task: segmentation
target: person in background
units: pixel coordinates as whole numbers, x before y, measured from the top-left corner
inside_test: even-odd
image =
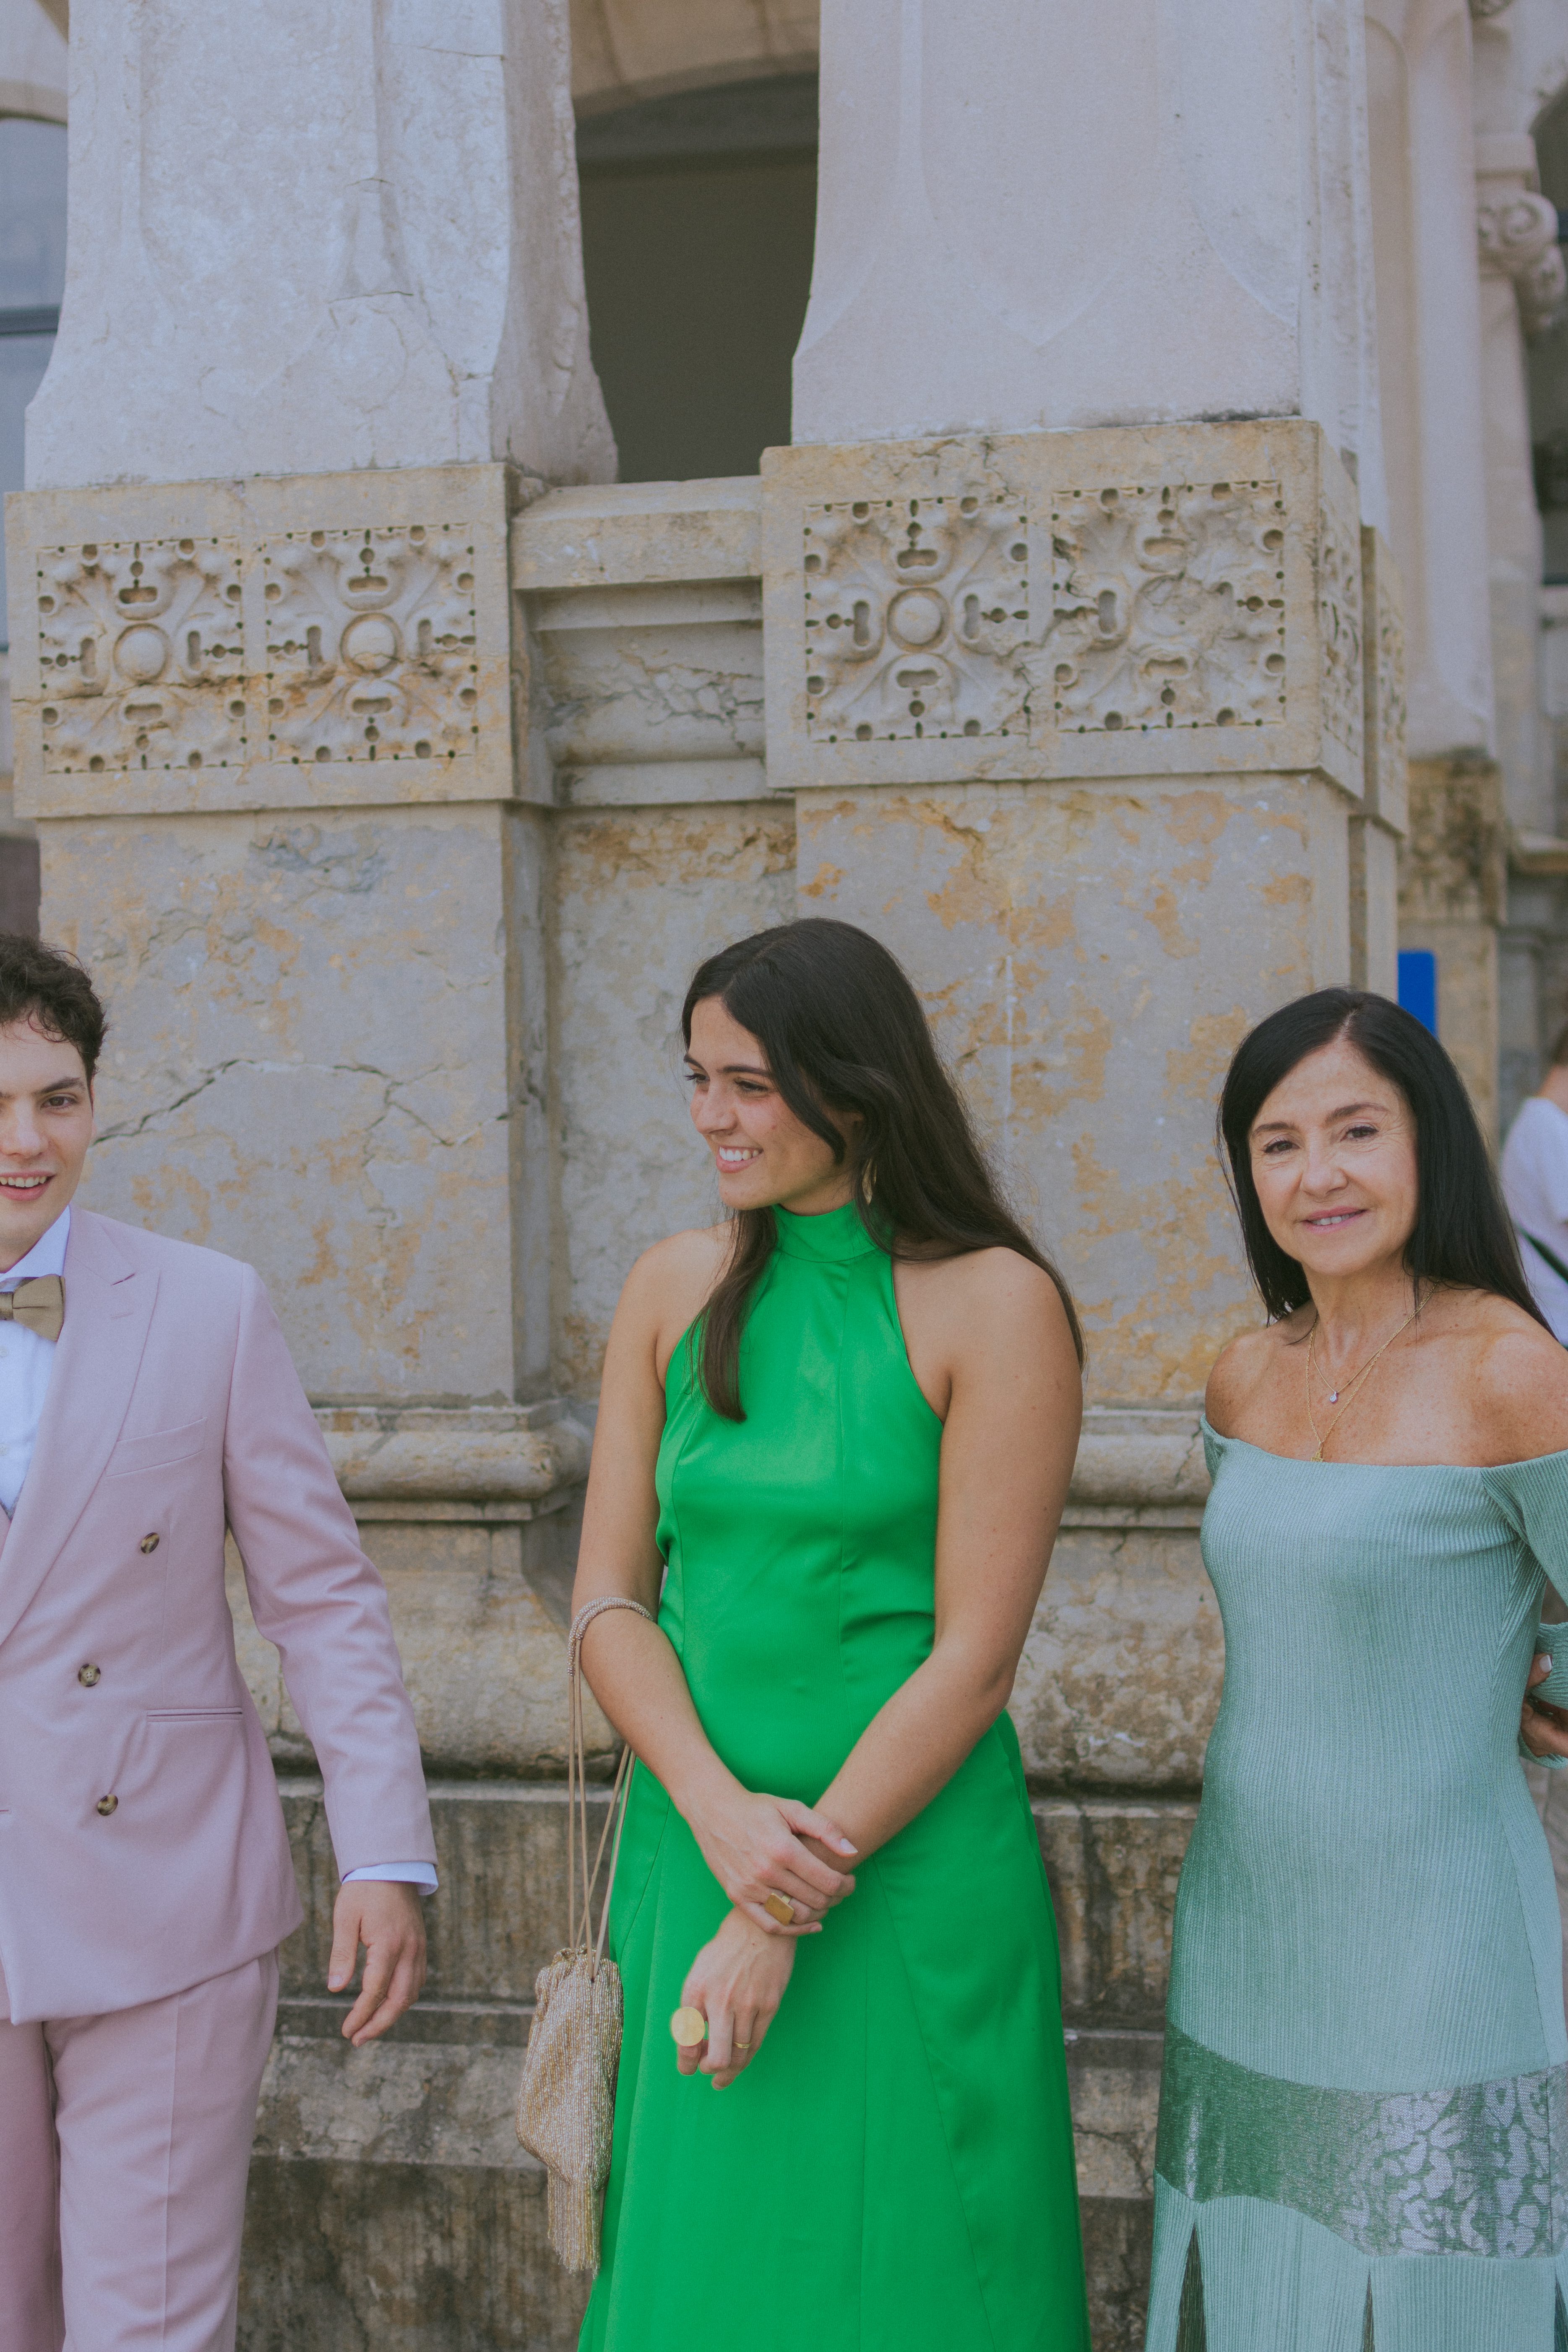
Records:
[[[1568,1027],[1565,1024],[1553,1046],[1551,1065],[1536,1093],[1523,1103],[1509,1133],[1500,1162],[1505,1201],[1520,1239],[1522,1262],[1532,1296],[1557,1339],[1568,1346]]]

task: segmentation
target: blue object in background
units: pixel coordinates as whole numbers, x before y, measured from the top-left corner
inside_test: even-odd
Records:
[[[1435,1037],[1437,1034],[1437,982],[1436,958],[1433,952],[1426,950],[1401,950],[1398,955],[1398,1002],[1401,1007],[1410,1013],[1425,1025]]]

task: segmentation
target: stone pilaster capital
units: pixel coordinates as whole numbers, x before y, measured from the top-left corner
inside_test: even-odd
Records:
[[[1480,265],[1484,275],[1506,277],[1513,281],[1519,296],[1521,324],[1526,334],[1538,333],[1552,321],[1568,292],[1568,278],[1559,241],[1558,210],[1547,197],[1521,186],[1489,190],[1479,200],[1477,216]]]

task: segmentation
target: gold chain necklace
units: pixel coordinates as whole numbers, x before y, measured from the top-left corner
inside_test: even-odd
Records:
[[[1415,1305],[1403,1321],[1374,1351],[1351,1381],[1328,1392],[1328,1402],[1341,1406],[1321,1435],[1318,1430],[1312,1406],[1313,1352],[1318,1322],[1310,1330],[1306,1363],[1306,1400],[1308,1418],[1317,1447],[1310,1459],[1321,1463],[1324,1458],[1324,1448],[1341,1420],[1350,1409],[1368,1376],[1385,1350],[1409,1326],[1419,1310],[1419,1290],[1417,1286]]]

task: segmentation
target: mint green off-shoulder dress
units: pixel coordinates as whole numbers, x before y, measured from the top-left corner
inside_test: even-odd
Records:
[[[611,1913],[626,2010],[600,2273],[583,2327],[585,2352],[1089,2352],[1055,1927],[1014,1731],[1004,1715],[932,1802],[858,1871],[857,1889],[798,1949],[783,2006],[754,2061],[730,2089],[678,2074],[668,2022],[692,1961],[729,1909],[689,1830],[651,1773],[635,1769]],[[660,1612],[710,1742],[747,1788],[816,1801],[873,1715],[931,1652],[941,1426],[910,1373],[894,1302],[890,1264],[849,1207],[811,1219],[777,1212],[778,1244],[752,1303],[740,1362],[745,1421],[721,1418],[700,1396],[684,1345],[672,1360],[658,1471],[658,1544],[669,1566]]]
[[[1149,2352],[1563,2352],[1568,2346],[1568,2077],[1560,1919],[1552,1861],[1518,1757],[1518,1727],[1546,1578],[1568,1591],[1568,1454],[1494,1468],[1383,1466],[1285,1460],[1205,1428],[1212,1486],[1202,1546],[1226,1627],[1226,1685],[1177,1903],[1160,2126]]]

